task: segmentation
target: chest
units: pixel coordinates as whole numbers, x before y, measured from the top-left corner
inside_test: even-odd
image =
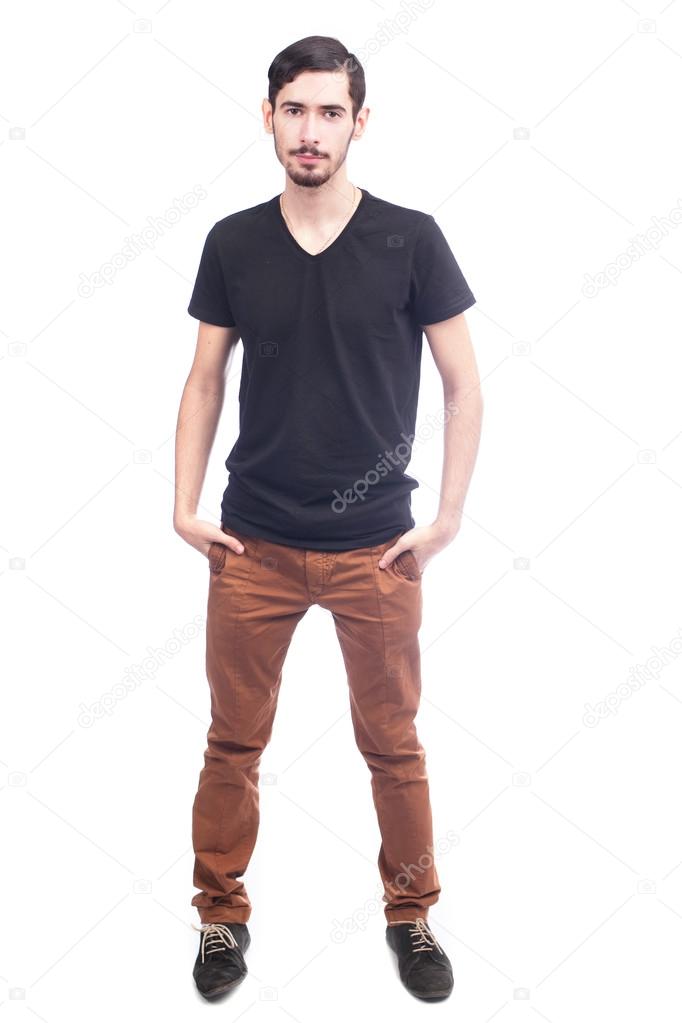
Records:
[[[230,302],[236,320],[244,334],[258,340],[317,338],[321,344],[330,331],[345,338],[350,346],[373,336],[385,337],[410,319],[410,283],[408,262],[391,254],[383,258],[372,251],[349,247],[342,253],[335,253],[333,259],[299,258],[287,252],[251,258],[234,268],[230,282]]]

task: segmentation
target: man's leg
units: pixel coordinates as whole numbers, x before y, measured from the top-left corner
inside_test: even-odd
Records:
[[[244,552],[238,555],[220,543],[212,545],[209,554],[210,575],[206,640],[206,667],[211,697],[211,723],[207,736],[208,742],[192,812],[192,833],[195,856],[193,882],[201,891],[192,898],[202,923],[219,922],[246,923],[251,913],[251,903],[241,880],[254,850],[259,824],[259,762],[272,732],[284,661],[294,630],[309,606],[309,599],[299,580],[301,551],[223,529],[243,542]]]
[[[421,579],[415,557],[407,551],[384,570],[377,566],[382,554],[396,542],[397,536],[376,547],[337,553],[330,582],[319,602],[332,611],[347,672],[352,720],[357,744],[370,770],[373,795],[382,841],[377,862],[384,887],[384,911],[388,924],[428,917],[428,907],[437,901],[441,890],[434,858],[431,808],[424,750],[418,738],[414,722],[421,694],[420,653],[418,638],[422,611]]]

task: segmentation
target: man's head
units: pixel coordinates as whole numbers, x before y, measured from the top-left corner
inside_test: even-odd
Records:
[[[268,100],[263,100],[263,117],[266,131],[273,133],[277,157],[294,183],[306,187],[318,187],[326,183],[344,163],[352,138],[361,138],[370,110],[363,107],[365,96],[364,72],[359,62],[336,38],[318,36],[310,36],[293,43],[277,55],[268,70],[269,86]],[[317,159],[302,160],[299,155],[315,155]]]

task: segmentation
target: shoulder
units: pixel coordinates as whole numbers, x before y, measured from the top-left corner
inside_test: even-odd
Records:
[[[430,218],[430,214],[418,209],[401,205],[373,195],[365,190],[369,213],[378,219],[390,223],[399,223],[414,230],[418,230]]]
[[[401,248],[413,258],[419,247],[421,239],[428,238],[429,233],[433,228],[437,228],[433,217],[422,210],[398,204],[366,193],[367,213],[366,223],[372,224],[372,231],[381,237],[386,236],[388,248]]]
[[[218,241],[226,240],[242,233],[252,231],[259,221],[265,221],[271,213],[278,196],[275,196],[263,202],[227,215],[214,223],[211,232]]]

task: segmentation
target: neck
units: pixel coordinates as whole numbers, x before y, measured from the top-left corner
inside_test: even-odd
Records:
[[[345,216],[349,214],[358,197],[359,191],[347,178],[340,179],[336,177],[317,187],[306,187],[297,185],[287,177],[283,198],[288,216],[302,226],[320,226],[337,222]]]

